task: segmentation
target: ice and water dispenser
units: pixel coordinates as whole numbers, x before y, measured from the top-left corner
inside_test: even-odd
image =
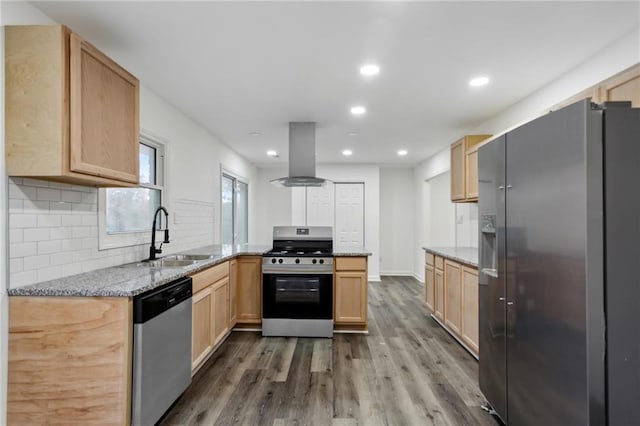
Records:
[[[481,272],[490,276],[497,278],[497,249],[496,230],[495,225],[496,219],[496,215],[482,215],[480,228],[481,234],[481,248],[480,252],[481,256],[480,263]]]

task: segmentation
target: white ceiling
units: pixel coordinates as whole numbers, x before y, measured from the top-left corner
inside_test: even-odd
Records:
[[[46,2],[33,3],[59,23],[66,24],[138,76],[143,84],[187,114],[254,164],[287,163],[288,121],[317,121],[317,162],[405,164],[418,163],[478,125],[574,67],[639,24],[640,2],[372,2],[94,2]],[[364,79],[357,71],[364,62],[378,62],[382,72],[374,79]],[[470,77],[480,74],[490,75],[492,82],[484,88],[468,87]],[[352,117],[348,109],[357,103],[368,107],[366,116]],[[277,149],[280,159],[267,158],[266,149]],[[400,147],[410,151],[404,159],[395,154]],[[347,159],[340,154],[347,147],[355,153]]]

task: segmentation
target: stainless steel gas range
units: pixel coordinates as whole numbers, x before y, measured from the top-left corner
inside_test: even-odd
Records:
[[[273,233],[273,249],[263,255],[263,303],[262,336],[333,337],[333,227],[315,227],[275,226]]]

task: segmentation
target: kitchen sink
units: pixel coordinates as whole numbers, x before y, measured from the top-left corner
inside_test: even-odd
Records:
[[[212,255],[200,254],[178,254],[176,255],[172,255],[167,257],[167,259],[177,260],[192,261],[198,261],[211,259],[213,257]]]
[[[197,262],[194,260],[182,260],[171,258],[164,258],[148,261],[136,262],[128,264],[122,265],[122,267],[148,267],[159,268],[163,267],[168,268],[182,268],[190,266]]]

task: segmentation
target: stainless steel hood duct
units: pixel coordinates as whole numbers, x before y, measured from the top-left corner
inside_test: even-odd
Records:
[[[289,176],[269,181],[277,186],[286,187],[316,187],[325,185],[329,181],[315,176],[316,165],[315,158],[315,148],[316,144],[315,137],[315,122],[289,122]]]

